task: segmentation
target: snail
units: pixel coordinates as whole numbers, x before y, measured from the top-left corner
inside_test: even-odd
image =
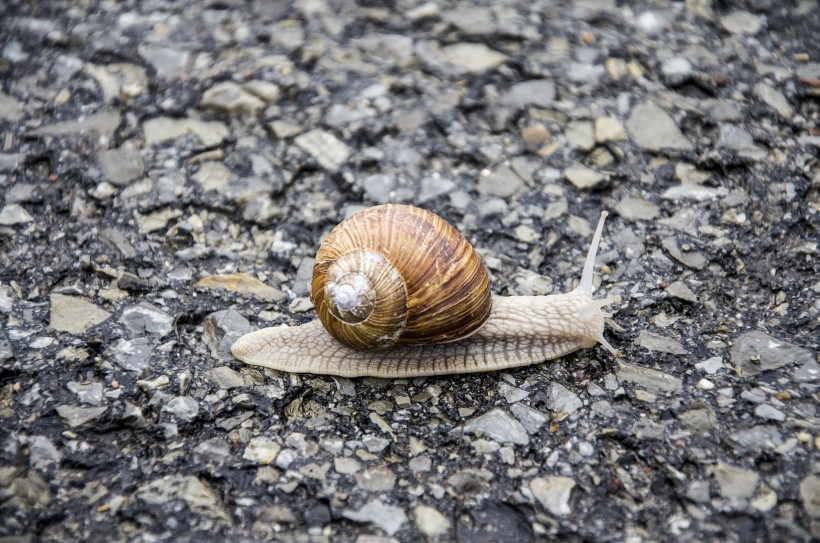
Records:
[[[604,315],[601,309],[620,298],[593,299],[593,268],[607,213],[602,212],[586,258],[579,287],[567,293],[544,296],[492,296],[488,276],[479,256],[459,232],[440,217],[422,209],[405,205],[388,204],[370,208],[348,218],[333,229],[317,251],[310,291],[319,319],[299,326],[266,328],[242,336],[231,346],[232,355],[249,364],[295,373],[394,378],[491,371],[538,363],[600,344],[616,356],[618,352],[604,339]]]

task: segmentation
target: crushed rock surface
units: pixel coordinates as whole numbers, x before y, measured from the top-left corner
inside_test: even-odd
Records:
[[[490,2],[425,1],[191,2],[5,1],[0,27],[0,541],[274,541],[315,542],[506,541],[810,541],[820,539],[820,162],[820,38],[820,13],[814,0],[780,2],[521,0]],[[600,210],[610,210],[596,272],[600,295],[621,296],[606,335],[624,356],[617,360],[599,347],[517,371],[397,380],[291,375],[244,365],[229,354],[232,342],[252,329],[314,319],[308,292],[315,249],[334,225],[354,212],[385,201],[418,204],[443,216],[468,237],[486,264],[498,295],[546,295],[574,287]]]

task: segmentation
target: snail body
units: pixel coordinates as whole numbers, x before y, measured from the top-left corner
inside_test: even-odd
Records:
[[[544,296],[491,296],[486,271],[470,245],[456,230],[434,214],[413,207],[388,204],[372,208],[343,221],[327,238],[317,254],[311,296],[321,319],[295,327],[266,328],[243,336],[230,348],[235,357],[247,363],[288,372],[347,376],[410,377],[491,371],[535,364],[599,344],[616,354],[603,336],[604,318],[601,308],[617,300],[613,298],[593,299],[593,267],[607,212],[602,213],[587,256],[579,286],[567,293]],[[391,297],[403,289],[405,303],[367,289],[385,279]],[[359,279],[352,265],[364,265],[372,273],[365,279]],[[395,322],[403,326],[398,332],[378,327]],[[393,281],[402,273],[411,275],[398,286]],[[397,309],[399,317],[385,315],[383,309]],[[341,318],[353,322],[334,331]],[[387,270],[384,263],[405,262]],[[381,236],[391,243],[373,240]],[[459,271],[451,266],[466,265]],[[444,279],[434,274],[438,268]],[[362,323],[375,316],[375,322]],[[357,256],[344,256],[359,251]]]

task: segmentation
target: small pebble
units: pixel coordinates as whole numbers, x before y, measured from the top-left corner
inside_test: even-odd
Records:
[[[697,384],[698,388],[702,389],[703,390],[712,390],[715,388],[715,384],[711,381],[707,379],[703,378],[703,379],[699,380]]]

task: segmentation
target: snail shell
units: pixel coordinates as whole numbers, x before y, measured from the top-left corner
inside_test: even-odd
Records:
[[[311,297],[320,320],[331,335],[348,346],[365,350],[385,348],[395,344],[432,344],[452,342],[469,336],[478,330],[490,315],[492,300],[487,271],[473,248],[459,232],[440,217],[426,210],[404,205],[387,204],[370,208],[352,216],[335,227],[318,249],[313,271]]]

